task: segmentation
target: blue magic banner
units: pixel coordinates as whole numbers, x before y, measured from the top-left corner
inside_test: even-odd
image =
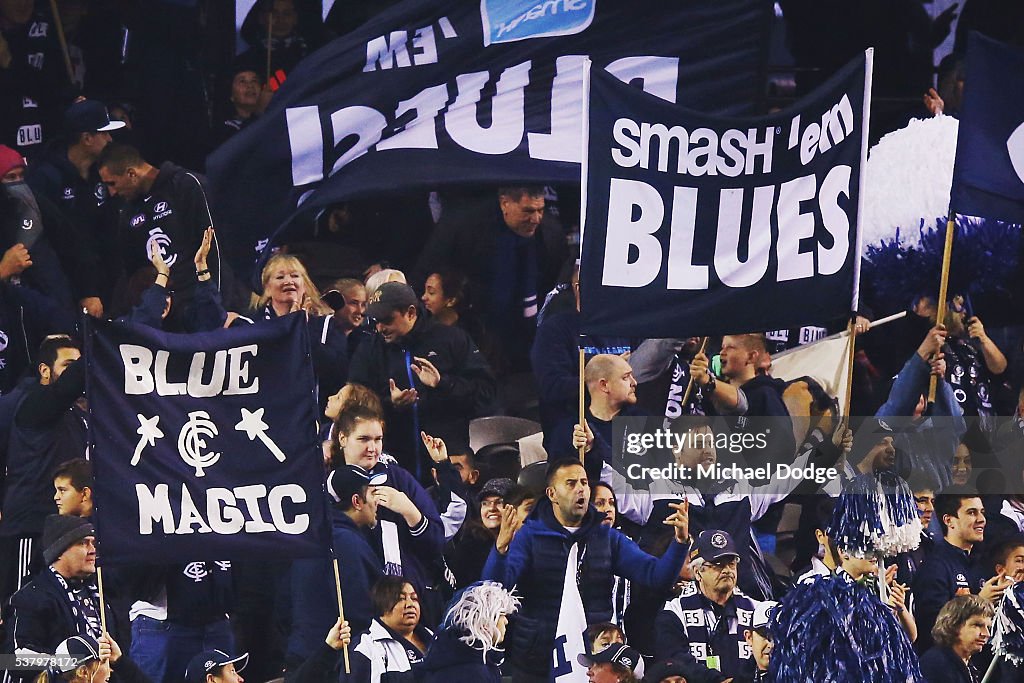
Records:
[[[95,476],[96,519],[103,563],[136,562],[154,563],[214,559],[320,557],[329,555],[330,541],[323,490],[322,455],[316,432],[315,383],[304,316],[297,313],[253,326],[198,334],[169,334],[144,326],[119,323],[91,323],[86,336],[87,387],[90,409],[90,444]]]
[[[1024,224],[1024,49],[998,42],[977,33],[971,33],[968,40],[967,71],[957,144],[950,207],[959,214]]]
[[[764,117],[740,118],[700,113],[662,100],[631,87],[594,65],[591,70],[581,265],[581,334],[664,337],[747,333],[825,323],[847,316],[856,304],[859,257],[858,222],[867,133],[871,55],[869,50],[793,107]]]
[[[580,181],[583,64],[586,56],[621,79],[669,102],[684,103],[707,112],[738,114],[750,111],[763,89],[761,67],[772,5],[758,0],[701,0],[683,3],[643,0],[407,0],[306,58],[289,76],[264,115],[211,155],[207,167],[214,215],[225,256],[242,276],[253,273],[275,242],[283,241],[298,217],[347,199],[410,189],[434,190],[445,184]]]

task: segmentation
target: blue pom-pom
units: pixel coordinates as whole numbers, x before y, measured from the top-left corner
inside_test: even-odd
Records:
[[[864,474],[854,478],[847,485],[836,504],[827,534],[841,549],[861,557],[880,554],[889,557],[918,548],[920,541],[922,528],[912,493],[904,480],[894,473],[882,469],[872,474]]]
[[[1024,662],[1024,582],[1017,582],[1005,591],[996,614],[992,644],[993,650],[997,655],[1001,655],[1017,666]]]
[[[856,583],[844,571],[795,586],[773,612],[770,625],[774,646],[770,659],[769,680],[778,683],[923,683],[918,660],[907,635],[890,608],[883,604],[873,591]]]

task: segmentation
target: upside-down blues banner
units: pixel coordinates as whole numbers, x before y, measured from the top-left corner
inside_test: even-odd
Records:
[[[626,86],[595,65],[591,68],[581,270],[581,333],[665,337],[746,333],[824,323],[848,315],[856,301],[859,266],[858,223],[861,180],[867,137],[871,52],[867,51],[790,109],[755,119],[715,116],[673,105]]]
[[[103,562],[180,562],[188,560],[326,556],[330,546],[322,481],[322,456],[316,436],[315,386],[305,322],[299,313],[250,327],[197,334],[169,334],[143,326],[116,323],[89,325],[86,350],[91,448],[96,483],[97,523]]]
[[[586,55],[621,79],[671,102],[680,102],[718,113],[746,113],[758,98],[762,77],[759,72],[772,6],[759,0],[696,0],[684,3],[644,0],[407,0],[306,58],[289,76],[263,116],[216,151],[207,162],[215,217],[227,258],[241,274],[248,274],[298,210],[312,211],[349,198],[413,188],[433,190],[446,183],[579,182],[583,63]]]
[[[1024,49],[993,40],[973,31],[968,39],[967,68],[951,194],[951,209],[959,214],[1024,224]]]

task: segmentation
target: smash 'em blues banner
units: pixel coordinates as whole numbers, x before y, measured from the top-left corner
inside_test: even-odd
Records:
[[[316,437],[316,405],[306,326],[300,313],[247,328],[188,335],[168,334],[147,327],[117,323],[91,325],[87,336],[88,390],[91,414],[90,435],[96,482],[97,520],[104,562],[181,562],[187,560],[325,556],[330,546],[322,484],[322,457]]]
[[[736,114],[748,111],[760,91],[759,67],[772,5],[756,0],[704,0],[682,3],[640,0],[407,0],[307,58],[293,71],[262,117],[215,152],[207,162],[215,216],[227,257],[241,273],[250,273],[280,227],[287,225],[298,210],[311,211],[350,198],[403,189],[432,189],[451,183],[577,182],[579,178],[583,63],[586,56],[616,76],[666,100],[691,104],[705,111]]]
[[[845,67],[818,90],[789,109],[756,119],[706,115],[658,99],[625,85],[594,65],[590,84],[581,277],[582,333],[671,337],[752,332],[824,323],[847,315],[857,298],[859,191],[866,147],[871,55],[870,50]]]
[[[951,194],[951,209],[960,214],[1024,224],[1024,49],[998,42],[977,33],[969,35],[963,107],[961,113]]]

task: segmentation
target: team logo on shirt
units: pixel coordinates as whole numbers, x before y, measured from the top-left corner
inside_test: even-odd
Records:
[[[27,230],[31,230],[34,225],[34,221],[30,218],[24,218],[22,224],[22,229]]]
[[[4,331],[0,330],[0,352],[4,351],[8,347],[9,339],[8,335]]]
[[[162,201],[156,203],[154,206],[154,214],[153,219],[156,220],[170,215],[174,212],[168,207],[168,202]]]
[[[63,187],[63,200],[74,200],[75,198],[74,187]]]
[[[48,22],[33,22],[30,27],[28,35],[31,38],[46,38],[48,31]]]
[[[138,214],[130,219],[129,224],[132,227],[136,227],[144,223],[146,218],[145,214]]]
[[[173,266],[177,258],[177,254],[170,251],[171,243],[171,238],[158,227],[149,231],[149,237],[146,242],[145,249],[145,254],[147,261],[155,245],[165,262],[169,266]]]

